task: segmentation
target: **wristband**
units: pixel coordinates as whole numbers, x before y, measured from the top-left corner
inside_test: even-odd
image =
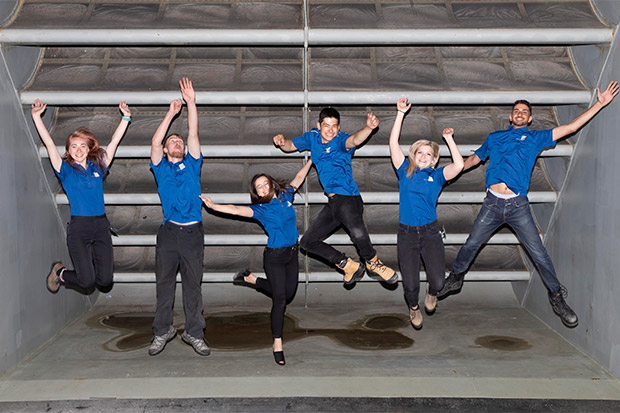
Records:
[[[129,122],[130,120],[131,122],[131,117],[124,116],[123,115],[121,119]]]

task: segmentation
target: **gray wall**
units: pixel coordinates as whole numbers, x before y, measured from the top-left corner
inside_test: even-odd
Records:
[[[0,143],[0,187],[3,191],[0,209],[0,340],[0,374],[19,363],[23,358],[43,344],[90,306],[89,298],[63,289],[56,295],[50,294],[45,287],[45,278],[52,262],[57,259],[68,260],[65,244],[64,229],[58,214],[31,135],[26,122],[32,121],[24,115],[6,60],[6,49],[0,50]],[[17,57],[21,52],[12,48],[9,54]],[[28,71],[28,67],[21,67],[21,73]]]
[[[565,182],[544,240],[553,259],[561,282],[567,286],[569,293],[568,301],[580,318],[580,325],[573,330],[563,327],[559,319],[550,312],[545,290],[538,276],[533,277],[533,281],[525,301],[525,306],[555,329],[568,340],[611,371],[616,377],[620,377],[620,228],[620,191],[618,185],[620,174],[620,98],[617,98],[583,129],[577,138],[577,143]],[[620,14],[620,2],[606,0],[592,3],[598,6],[603,17],[616,26],[615,40],[609,50],[593,46],[574,48],[573,52],[577,66],[588,85],[605,88],[610,81],[620,79],[620,40],[618,33],[617,19]],[[567,122],[585,108],[562,108],[559,112],[562,123]]]

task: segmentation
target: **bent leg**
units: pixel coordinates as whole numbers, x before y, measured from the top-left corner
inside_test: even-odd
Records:
[[[308,229],[301,238],[300,243],[301,247],[307,251],[320,257],[335,265],[339,263],[345,258],[345,254],[337,250],[323,241],[326,237],[341,224],[334,219],[330,199],[327,205],[322,209],[317,218],[312,221]]]

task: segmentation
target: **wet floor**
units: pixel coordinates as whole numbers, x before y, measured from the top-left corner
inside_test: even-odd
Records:
[[[351,349],[366,350],[379,350],[402,349],[410,347],[414,344],[414,340],[396,330],[409,327],[409,319],[405,315],[393,314],[381,314],[368,316],[343,328],[319,328],[315,329],[301,328],[297,319],[289,315],[285,316],[283,330],[287,343],[293,341],[314,336],[321,336],[329,338]],[[270,313],[236,312],[233,313],[222,313],[204,318],[206,322],[205,336],[211,348],[221,350],[248,350],[268,348],[273,344],[269,334],[270,328]],[[151,325],[155,314],[148,312],[123,312],[94,316],[86,321],[90,327],[100,327],[116,330],[119,334],[101,345],[105,350],[115,352],[126,352],[148,347],[152,337]],[[177,330],[182,330],[182,325],[176,325]]]

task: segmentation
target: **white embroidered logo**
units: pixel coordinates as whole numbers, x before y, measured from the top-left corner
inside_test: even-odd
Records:
[[[290,201],[287,201],[287,206],[289,207],[293,206],[292,205]]]
[[[524,141],[528,138],[527,137],[526,135],[523,135],[517,140]]]
[[[94,177],[98,178],[100,176],[98,172],[94,172],[93,175]]]
[[[179,170],[181,170],[185,169],[185,165],[183,163],[179,165]]]
[[[324,152],[329,154],[331,151],[331,147],[328,147],[324,150],[326,151]]]
[[[430,176],[429,176],[427,181],[430,182],[434,182],[434,179]]]

